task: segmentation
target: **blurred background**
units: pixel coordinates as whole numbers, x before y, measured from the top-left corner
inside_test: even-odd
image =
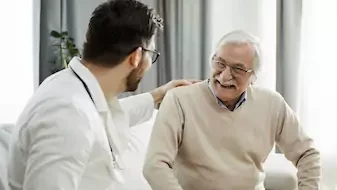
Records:
[[[327,162],[331,163],[328,168],[335,167],[327,176],[331,178],[331,184],[337,181],[337,142],[336,138],[337,128],[337,65],[336,60],[337,24],[334,20],[337,16],[337,1],[333,0],[141,0],[154,8],[164,17],[165,29],[159,36],[157,46],[161,54],[160,58],[146,75],[137,93],[146,92],[173,79],[184,78],[206,79],[209,74],[210,56],[216,43],[224,34],[233,30],[242,29],[255,35],[261,39],[263,52],[262,56],[263,68],[262,72],[258,77],[257,84],[280,92],[288,103],[296,112],[305,129],[314,137]],[[60,56],[55,51],[61,35],[69,40],[61,42],[67,44],[74,54],[81,51],[89,18],[92,11],[102,0],[22,0],[12,1],[0,0],[1,39],[0,52],[1,58],[0,81],[0,123],[14,123],[26,102],[41,82],[59,68],[55,68],[55,64],[60,62]]]

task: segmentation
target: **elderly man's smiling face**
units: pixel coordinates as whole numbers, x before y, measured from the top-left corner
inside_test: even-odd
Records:
[[[235,104],[240,97],[243,92],[248,88],[252,81],[252,73],[253,63],[255,55],[255,51],[252,45],[248,43],[229,43],[219,47],[217,51],[214,55],[212,59],[212,73],[211,80],[214,92],[215,92],[216,96],[226,104]]]

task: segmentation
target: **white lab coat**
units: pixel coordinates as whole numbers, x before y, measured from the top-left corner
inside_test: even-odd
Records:
[[[103,93],[97,81],[87,68],[82,65],[79,58],[74,58],[69,65],[75,72],[69,68],[62,71],[48,78],[38,89],[26,106],[18,121],[13,133],[8,169],[9,184],[12,190],[95,190],[118,189],[123,182],[123,174],[119,171],[123,169],[123,159],[119,158],[128,147],[128,127],[151,118],[154,107],[154,101],[151,95],[147,93],[126,98],[120,101],[116,99],[108,103],[104,97]],[[93,102],[80,80],[75,76],[76,72],[87,86],[92,97]],[[117,157],[118,164],[114,164],[110,146]]]

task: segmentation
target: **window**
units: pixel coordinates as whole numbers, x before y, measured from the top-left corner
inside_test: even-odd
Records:
[[[303,89],[302,98],[304,101],[302,108],[304,113],[302,120],[306,123],[304,125],[315,139],[322,152],[329,154],[336,150],[337,142],[334,134],[337,129],[337,109],[337,68],[336,55],[337,33],[337,25],[333,18],[337,18],[337,13],[334,8],[337,7],[337,1],[317,1],[309,0],[307,1],[303,1],[303,20],[301,54],[301,69],[303,81],[302,80]]]
[[[337,75],[336,50],[337,38],[337,23],[333,21],[337,16],[335,8],[337,5],[337,1],[324,0],[318,1],[313,0],[303,1],[303,11],[301,49],[301,64],[300,71],[303,79],[302,84],[301,102],[302,102],[301,111],[301,119],[305,128],[314,139],[321,153],[322,164],[323,182],[324,189],[337,189],[337,183],[336,178],[337,174],[337,166],[336,162],[337,154],[337,141],[335,136],[337,129]]]
[[[0,96],[0,123],[15,122],[27,101],[32,94],[34,89],[34,75],[35,77],[33,61],[34,56],[33,37],[33,1],[29,0],[21,0],[17,1],[0,1],[0,18],[1,28],[0,32],[1,40],[0,52],[1,56],[0,83],[0,87],[1,91]]]

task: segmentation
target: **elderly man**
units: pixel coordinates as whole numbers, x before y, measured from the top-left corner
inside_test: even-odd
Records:
[[[273,148],[275,142],[288,159],[298,168],[298,190],[309,190],[319,189],[321,170],[319,152],[314,148],[312,139],[305,134],[298,121],[295,114],[279,93],[251,85],[260,67],[260,52],[259,45],[255,37],[242,31],[234,31],[224,36],[219,43],[211,61],[212,69],[211,77],[207,80],[190,86],[171,90],[165,97],[160,107],[152,134],[144,167],[144,175],[153,190],[264,190],[263,184],[265,176],[262,165]]]

